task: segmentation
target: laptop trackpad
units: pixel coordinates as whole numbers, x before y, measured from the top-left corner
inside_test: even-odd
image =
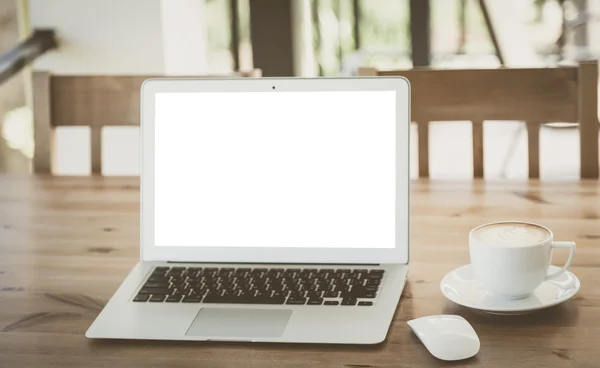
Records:
[[[255,337],[260,338],[269,337],[280,337],[284,331],[292,314],[292,310],[288,309],[254,309],[232,308],[204,308],[200,310],[186,333],[187,336],[243,337]]]

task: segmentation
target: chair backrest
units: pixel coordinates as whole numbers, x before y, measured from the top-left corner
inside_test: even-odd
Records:
[[[76,76],[54,75],[47,72],[38,71],[33,73],[33,96],[34,140],[35,148],[33,162],[33,171],[37,173],[52,173],[53,159],[53,142],[54,128],[60,126],[89,126],[91,137],[91,170],[93,174],[100,174],[102,170],[102,127],[107,126],[135,126],[140,124],[140,88],[144,80],[158,76],[110,76],[106,75],[98,76]],[[194,78],[238,77],[261,77],[262,73],[260,69],[224,75],[194,76]]]
[[[372,68],[359,68],[359,76],[403,76],[409,80],[411,87],[411,119],[418,126],[418,165],[420,177],[429,177],[429,121],[471,121],[473,129],[473,177],[480,178],[484,176],[483,157],[483,121],[495,120],[506,121],[514,120],[526,122],[528,136],[529,178],[539,178],[539,134],[540,124],[552,122],[571,122],[579,124],[580,138],[580,174],[582,178],[599,178],[598,119],[598,61],[589,61],[574,67],[510,69],[438,70],[423,68],[404,70],[383,71]]]

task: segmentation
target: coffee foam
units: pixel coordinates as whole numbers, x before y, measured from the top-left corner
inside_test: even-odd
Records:
[[[486,244],[492,245],[512,247],[527,246],[540,243],[550,238],[550,233],[545,229],[539,226],[529,224],[514,222],[516,223],[500,223],[487,225],[475,230],[472,234],[474,238]]]

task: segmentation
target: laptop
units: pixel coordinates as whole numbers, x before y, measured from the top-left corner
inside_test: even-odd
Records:
[[[385,340],[407,278],[409,257],[409,83],[400,77],[356,77],[348,78],[149,79],[141,87],[141,258],[87,331],[87,338],[303,343],[374,344]]]

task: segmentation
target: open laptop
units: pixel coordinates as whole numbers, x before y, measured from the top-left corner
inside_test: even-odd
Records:
[[[141,258],[85,334],[91,338],[369,344],[384,341],[407,278],[409,257],[409,84],[404,78],[359,78],[321,79],[150,79],[143,84],[141,94]]]

